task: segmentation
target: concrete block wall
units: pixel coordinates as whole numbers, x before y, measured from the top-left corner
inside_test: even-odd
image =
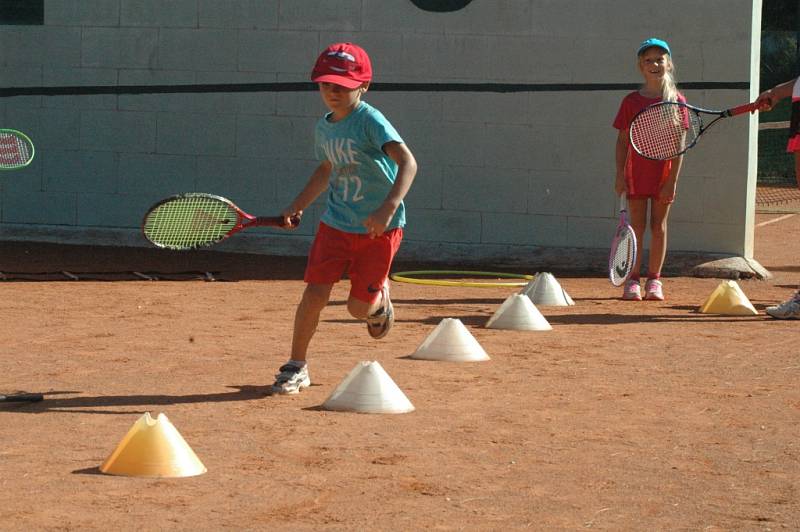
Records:
[[[661,36],[672,43],[679,82],[750,82],[750,90],[684,90],[691,104],[723,109],[755,97],[761,0],[674,0],[669,7],[651,0],[474,0],[458,12],[427,13],[406,0],[45,0],[44,26],[0,26],[0,87],[30,87],[254,83],[306,81],[318,52],[331,41],[350,40],[363,45],[372,56],[376,82],[408,83],[607,84],[641,82],[635,64],[635,46],[647,36]],[[137,230],[142,215],[151,204],[169,194],[200,190],[230,197],[247,211],[266,215],[284,207],[300,189],[315,166],[312,126],[325,110],[316,92],[290,92],[0,97],[0,125],[26,131],[36,143],[38,157],[28,169],[0,174],[0,237],[145,245]],[[525,258],[541,248],[604,249],[616,223],[617,209],[613,190],[615,130],[610,126],[625,90],[533,91],[516,92],[372,91],[365,97],[394,123],[418,159],[420,171],[407,200],[409,224],[402,253],[407,258],[428,258],[433,248],[438,258]],[[751,256],[754,200],[755,119],[741,116],[717,125],[687,157],[670,226],[670,249]],[[323,205],[319,201],[299,230],[290,234],[263,228],[224,243],[229,250],[259,251],[278,241],[282,252],[304,254]]]

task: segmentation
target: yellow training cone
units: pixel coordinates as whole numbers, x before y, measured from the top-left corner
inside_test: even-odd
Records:
[[[742,316],[757,315],[758,311],[754,307],[735,281],[729,280],[720,283],[699,310],[700,313]]]
[[[148,411],[133,425],[114,451],[100,467],[100,471],[107,474],[115,475],[149,477],[184,477],[200,475],[206,472],[206,468],[163,412],[154,420]]]

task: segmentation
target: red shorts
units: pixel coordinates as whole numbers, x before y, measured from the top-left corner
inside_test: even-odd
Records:
[[[625,176],[628,194],[628,199],[653,199],[657,198],[662,187],[668,178],[673,161],[659,161],[647,159],[637,154],[630,147],[626,162],[625,171]]]
[[[374,302],[388,276],[393,259],[399,248],[402,240],[403,230],[399,228],[389,230],[379,237],[372,238],[368,235],[344,232],[321,223],[310,251],[304,278],[305,282],[311,284],[330,284],[338,282],[347,271],[351,282],[350,296],[368,303]]]
[[[790,138],[787,145],[787,153],[791,153],[800,151],[800,133]]]

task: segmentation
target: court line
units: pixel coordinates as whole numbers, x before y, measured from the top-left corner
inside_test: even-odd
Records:
[[[796,215],[795,213],[791,213],[793,214],[788,214],[756,224],[756,227],[761,227],[770,224],[778,222],[792,217]]]

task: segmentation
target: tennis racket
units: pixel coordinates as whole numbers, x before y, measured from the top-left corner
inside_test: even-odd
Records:
[[[625,194],[623,193],[620,197],[621,206],[619,222],[612,241],[609,259],[609,280],[615,286],[620,286],[626,281],[630,274],[636,261],[637,253],[637,243],[635,234],[629,223],[626,207]]]
[[[759,105],[752,103],[721,111],[702,109],[680,102],[660,102],[649,106],[638,113],[632,121],[629,134],[632,147],[639,154],[646,158],[656,160],[667,160],[683,154],[695,145],[701,135],[722,118],[734,116],[758,110]],[[717,117],[705,126],[703,121],[704,115]]]
[[[9,395],[4,395],[0,394],[0,402],[38,402],[43,400],[43,394],[39,393],[17,393]]]
[[[29,165],[33,159],[35,151],[33,143],[27,135],[18,131],[11,129],[0,129],[0,170],[13,170],[23,168]]]
[[[158,247],[175,250],[187,250],[214,245],[242,230],[254,227],[296,227],[299,223],[299,218],[292,218],[290,225],[285,225],[283,216],[267,217],[256,217],[246,213],[229,200],[219,196],[201,193],[188,193],[167,198],[152,206],[145,215],[142,224],[142,230],[145,238]]]

